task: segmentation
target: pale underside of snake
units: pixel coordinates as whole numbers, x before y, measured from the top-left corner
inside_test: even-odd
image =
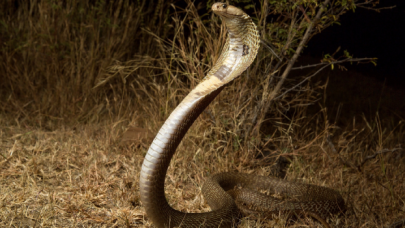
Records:
[[[257,213],[266,215],[277,214],[281,211],[296,214],[306,214],[316,218],[325,226],[330,226],[324,221],[327,217],[345,210],[344,201],[339,193],[332,189],[308,184],[291,182],[271,177],[263,177],[246,174],[230,173],[224,173],[218,174],[208,179],[202,188],[202,192],[212,211],[205,213],[183,213],[172,208],[165,199],[164,186],[165,178],[168,167],[177,147],[189,128],[200,114],[220,92],[225,85],[237,77],[250,66],[257,55],[260,39],[256,26],[248,15],[238,8],[222,3],[215,3],[212,7],[213,12],[221,18],[228,31],[228,37],[221,54],[213,67],[197,87],[190,92],[171,114],[159,131],[152,143],[143,162],[140,177],[140,188],[141,200],[146,211],[147,217],[158,227],[232,227],[236,225],[242,213]],[[258,192],[259,190],[290,196],[290,200],[280,200]]]

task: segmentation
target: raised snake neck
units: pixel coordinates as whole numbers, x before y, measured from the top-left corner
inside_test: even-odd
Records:
[[[152,143],[143,162],[140,178],[140,188],[141,200],[146,211],[148,218],[158,227],[232,227],[240,216],[241,211],[249,213],[253,210],[270,214],[276,211],[292,211],[296,212],[303,211],[325,218],[330,214],[344,209],[344,202],[339,193],[327,188],[310,185],[293,183],[269,177],[258,177],[246,174],[222,173],[208,179],[201,190],[213,211],[205,213],[183,213],[172,208],[167,202],[164,192],[164,182],[168,167],[177,147],[189,128],[200,114],[220,92],[226,84],[237,77],[250,66],[257,54],[260,40],[256,26],[248,15],[238,8],[222,3],[215,3],[212,7],[213,12],[221,17],[228,30],[228,37],[221,54],[215,65],[197,87],[190,92],[171,114],[159,131]],[[263,189],[296,197],[301,200],[283,203],[253,191],[257,189]],[[248,191],[234,190],[237,186],[248,187]],[[314,203],[314,198],[318,200]]]

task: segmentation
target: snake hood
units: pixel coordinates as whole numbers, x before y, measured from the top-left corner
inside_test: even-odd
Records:
[[[215,3],[212,7],[213,12],[220,17],[225,24],[228,31],[228,36],[226,42],[223,47],[221,55],[205,78],[205,79],[209,79],[213,76],[220,80],[217,86],[223,86],[237,77],[251,65],[255,58],[259,49],[260,37],[256,26],[253,22],[249,15],[248,15],[239,8],[223,3]]]

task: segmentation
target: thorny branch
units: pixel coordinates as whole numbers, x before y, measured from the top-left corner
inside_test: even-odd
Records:
[[[397,7],[396,6],[396,5],[385,7],[376,8],[365,6],[368,5],[369,5],[373,2],[367,1],[362,3],[357,3],[356,6],[357,7],[369,10],[371,10],[375,11],[379,13],[382,10],[389,10]]]
[[[303,66],[295,67],[290,70],[300,70],[308,68],[311,68],[319,66],[325,65],[329,66],[333,64],[337,64],[347,62],[355,62],[368,61],[375,60],[375,58],[346,58],[348,59],[338,60],[340,61],[325,62]]]
[[[267,73],[267,75],[263,90],[262,98],[255,111],[252,117],[251,123],[244,134],[245,137],[259,131],[260,127],[274,100],[278,99],[299,86],[310,78],[314,76],[326,67],[324,67],[295,86],[280,95],[278,95],[287,77],[292,70],[302,69],[307,68],[326,65],[327,66],[344,62],[367,61],[372,61],[374,58],[350,58],[338,61],[321,63],[307,66],[293,67],[294,64],[301,53],[305,45],[311,37],[328,27],[336,21],[334,20],[325,20],[323,19],[332,15],[337,18],[345,12],[348,9],[344,7],[327,7],[331,4],[334,5],[335,1],[325,0],[319,6],[318,10],[312,20],[308,18],[304,8],[298,8],[302,12],[301,16],[291,16],[291,23],[289,26],[288,35],[286,39],[286,42],[282,48],[279,55],[275,55],[274,51],[271,50],[274,56],[279,60],[275,67],[271,67],[272,71]],[[297,31],[306,24],[308,24],[306,29],[300,40],[298,45],[291,58],[285,55],[287,50],[289,50],[291,43],[296,37]],[[270,92],[270,85],[273,80],[275,75],[281,68],[285,68],[273,90]],[[364,7],[375,2],[373,1],[368,1],[364,3],[356,3],[356,6],[360,6]],[[262,40],[261,43],[268,47],[267,43]],[[262,14],[261,22],[265,21]],[[267,12],[268,5],[266,3],[265,7]],[[292,28],[297,27],[296,30]]]
[[[293,68],[292,69],[292,70],[297,69],[301,69],[313,67],[321,65],[325,65],[319,69],[313,74],[307,77],[303,80],[289,89],[284,92],[280,95],[273,99],[276,100],[282,97],[291,91],[298,87],[306,81],[315,76],[324,69],[329,66],[333,64],[337,64],[345,62],[359,62],[367,60],[373,60],[373,58],[359,58],[355,59],[349,58],[350,59],[346,59],[338,61],[329,62],[317,64],[310,65]]]
[[[284,82],[288,75],[301,52],[304,46],[307,42],[309,38],[315,24],[320,20],[321,16],[325,9],[328,4],[329,4],[330,0],[325,0],[322,4],[316,15],[314,19],[309,25],[291,60],[288,63],[279,81],[273,91],[268,95],[267,99],[263,99],[260,108],[260,115],[259,120],[257,120],[259,112],[256,112],[252,122],[252,127],[247,131],[249,136],[251,129],[259,130],[260,123],[264,118],[265,114],[268,110],[270,108],[271,102],[277,94]]]
[[[386,10],[396,8],[396,5],[388,7],[375,8],[363,6],[361,6],[361,5],[357,7],[366,9],[370,10],[373,10],[377,12],[380,12],[382,10]]]

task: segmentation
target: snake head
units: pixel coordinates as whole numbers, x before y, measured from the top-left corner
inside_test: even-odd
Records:
[[[223,3],[217,2],[212,5],[212,8],[213,12],[219,16],[227,18],[238,17],[245,15],[244,11],[234,6]]]

